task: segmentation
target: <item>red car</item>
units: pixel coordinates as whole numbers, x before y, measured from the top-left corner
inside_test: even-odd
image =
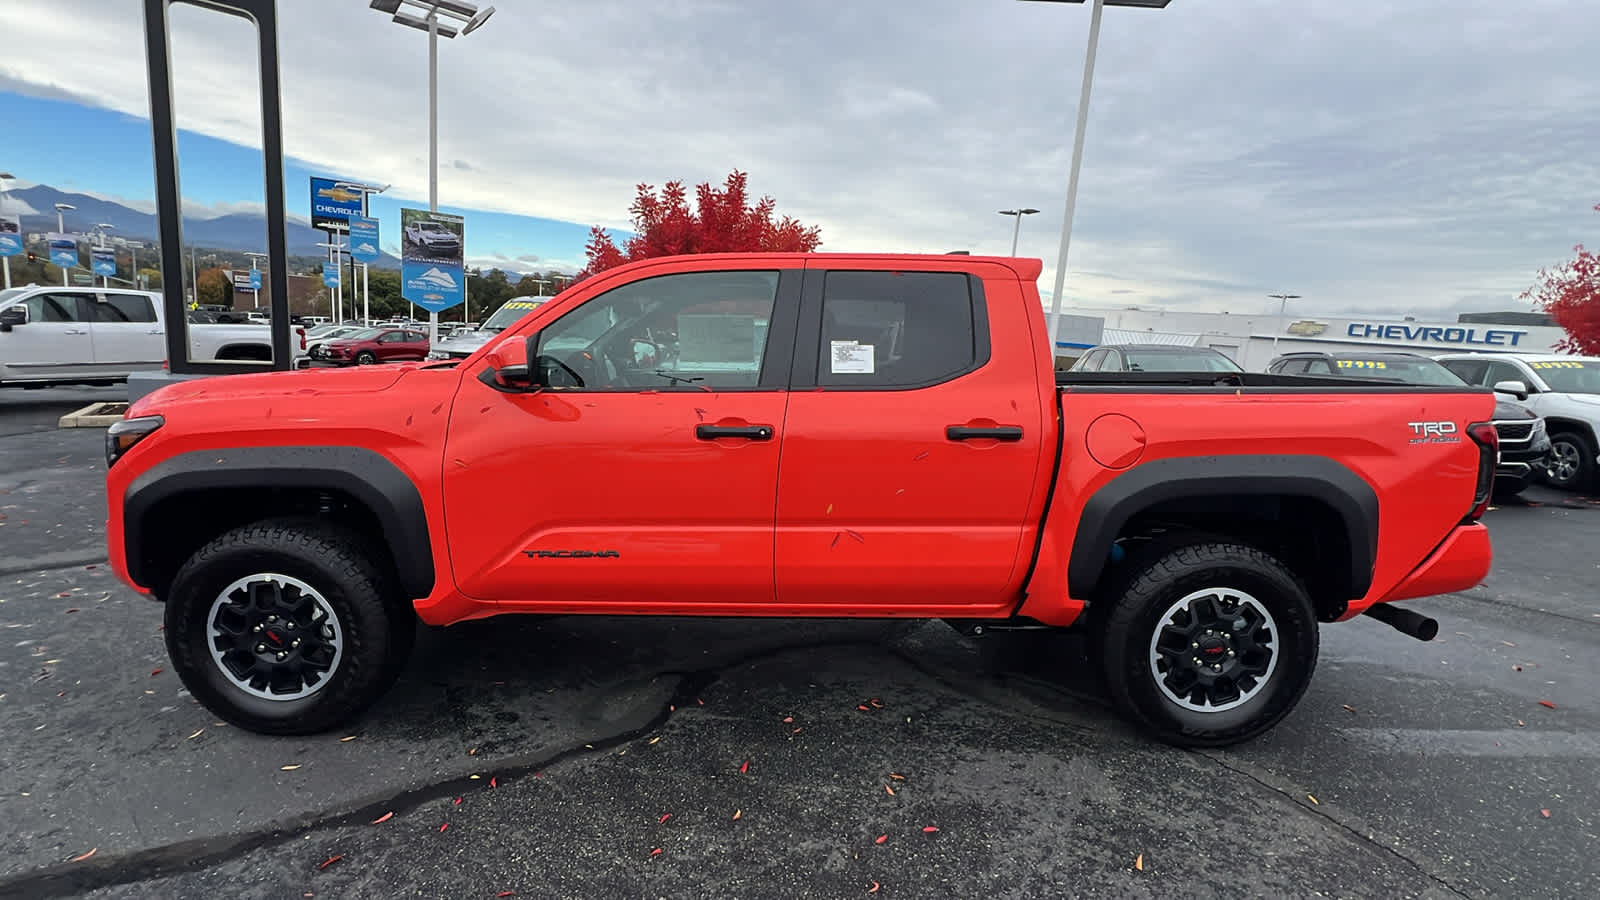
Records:
[[[431,348],[426,332],[396,327],[376,327],[353,333],[319,345],[316,355],[319,360],[340,365],[369,365],[386,362],[425,360]]]
[[[1365,614],[1428,641],[1439,624],[1399,603],[1478,585],[1493,558],[1485,525],[1498,447],[1489,388],[1213,371],[1057,373],[1038,292],[1040,259],[829,254],[710,254],[650,259],[608,270],[545,302],[465,359],[340,371],[250,374],[170,385],[137,401],[107,433],[108,553],[118,578],[164,603],[166,648],[187,689],[222,719],[261,733],[302,734],[335,727],[369,708],[403,670],[419,619],[436,626],[507,613],[941,619],[973,637],[1007,629],[1077,628],[1085,633],[1118,709],[1160,739],[1184,746],[1226,746],[1265,732],[1291,711],[1313,677],[1321,628]]]

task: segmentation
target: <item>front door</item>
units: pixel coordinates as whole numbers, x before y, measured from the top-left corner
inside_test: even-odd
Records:
[[[1017,282],[996,281],[993,288],[1013,293],[989,309],[981,279],[961,271],[896,272],[834,269],[806,271],[793,390],[785,426],[777,515],[776,571],[778,601],[782,606],[892,611],[899,607],[993,606],[1012,595],[1028,562],[1024,537],[1036,523],[1046,436],[1051,434],[1042,401],[1055,387],[1039,383],[1043,342],[1034,356]],[[1006,336],[991,349],[990,333]]]
[[[90,309],[90,329],[92,333],[96,368],[107,373],[123,373],[142,370],[160,370],[166,350],[162,327],[157,319],[154,303],[148,295],[129,292],[103,291],[95,295],[85,295],[85,300]]]
[[[773,599],[773,521],[800,272],[685,270],[680,262],[669,274],[638,279],[591,297],[541,327],[535,356],[552,386],[534,393],[503,393],[466,372],[451,417],[443,472],[451,558],[457,582],[468,596],[509,605],[542,604],[581,610],[714,612],[728,604],[770,604]]]
[[[27,312],[27,323],[16,325],[8,332],[0,332],[0,364],[5,368],[0,380],[24,381],[68,377],[87,377],[93,374],[94,353],[92,337],[87,320],[88,312],[79,294],[63,291],[35,293],[19,303]]]

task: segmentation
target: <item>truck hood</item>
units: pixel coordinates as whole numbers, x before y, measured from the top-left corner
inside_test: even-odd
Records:
[[[132,417],[190,403],[217,401],[232,402],[289,397],[297,395],[354,394],[383,391],[396,383],[404,372],[419,365],[414,363],[344,369],[306,369],[294,371],[205,377],[166,386],[146,396],[129,409],[127,416]]]

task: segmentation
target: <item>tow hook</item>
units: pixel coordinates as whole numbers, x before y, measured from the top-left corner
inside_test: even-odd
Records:
[[[1414,611],[1393,606],[1387,603],[1380,602],[1372,604],[1363,613],[1391,626],[1400,632],[1424,642],[1433,640],[1437,635],[1439,628],[1437,621]]]

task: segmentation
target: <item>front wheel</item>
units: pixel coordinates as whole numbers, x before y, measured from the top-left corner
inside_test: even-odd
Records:
[[[1553,434],[1550,460],[1547,472],[1547,480],[1552,486],[1565,490],[1581,492],[1587,491],[1593,485],[1597,450],[1584,434],[1569,431]]]
[[[1294,708],[1310,681],[1318,657],[1319,637],[1315,609],[1302,583],[1277,559],[1253,547],[1223,542],[1203,542],[1173,548],[1132,575],[1121,594],[1104,601],[1110,607],[1098,620],[1104,672],[1110,694],[1126,716],[1162,741],[1182,747],[1224,747],[1252,739],[1273,727]]]
[[[353,534],[316,520],[281,520],[250,524],[226,533],[196,552],[177,573],[166,598],[164,635],[172,665],[191,694],[221,719],[256,733],[283,735],[317,733],[348,721],[372,704],[395,680],[408,657],[415,631],[414,617],[391,600],[388,580],[372,560],[374,554]]]
[[[372,365],[377,363],[377,356],[371,351],[361,351],[356,355],[354,360],[357,365]]]

